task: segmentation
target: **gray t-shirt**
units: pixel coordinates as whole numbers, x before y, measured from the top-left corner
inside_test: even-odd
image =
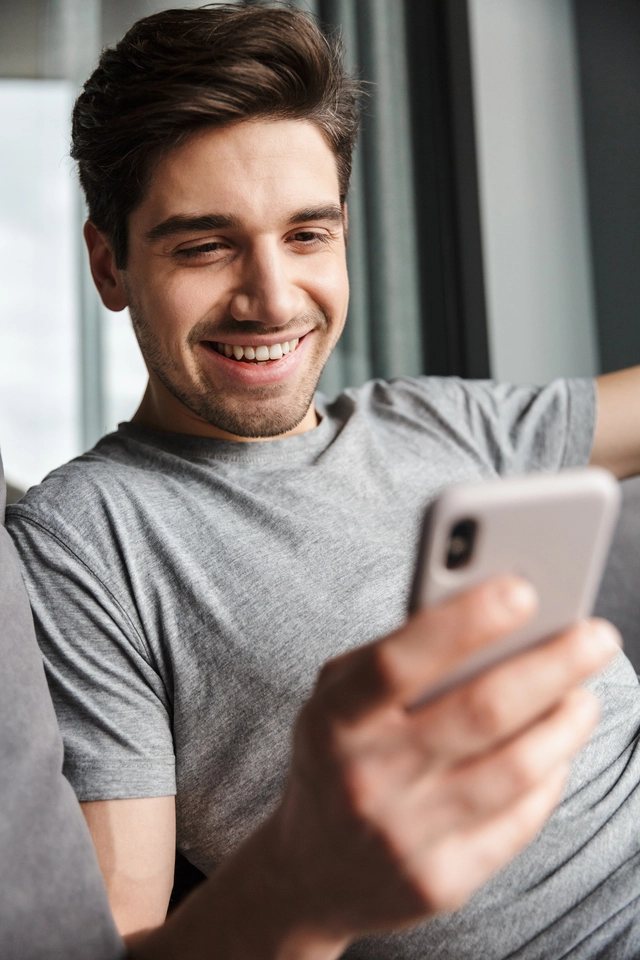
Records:
[[[83,800],[177,794],[178,847],[194,864],[208,874],[274,808],[284,783],[294,719],[324,661],[393,629],[404,619],[420,515],[437,491],[452,481],[581,464],[589,458],[594,422],[594,390],[591,381],[559,381],[542,390],[452,379],[423,378],[374,383],[344,393],[331,406],[318,399],[322,421],[314,431],[282,440],[243,444],[153,432],[127,423],[84,456],[54,472],[10,512],[9,526],[21,556],[65,746],[65,772]],[[591,935],[604,944],[629,926],[628,909],[638,895],[640,872],[634,869],[640,842],[640,799],[633,793],[640,774],[634,747],[640,703],[635,675],[623,657],[600,681],[607,711],[599,733],[578,764],[565,802],[537,842],[460,912],[406,935],[359,942],[348,952],[349,957],[466,958],[597,956],[575,944]]]
[[[124,957],[124,947],[116,931],[90,836],[73,791],[62,774],[63,746],[49,694],[16,552],[3,526],[5,487],[0,461],[0,739],[0,957],[4,960],[114,960]]]

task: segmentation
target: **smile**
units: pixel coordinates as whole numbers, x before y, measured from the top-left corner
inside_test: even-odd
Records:
[[[252,363],[261,364],[279,360],[286,355],[295,351],[299,342],[299,337],[291,340],[273,344],[269,346],[264,345],[252,346],[233,345],[219,342],[212,342],[211,346],[219,353],[230,359]]]

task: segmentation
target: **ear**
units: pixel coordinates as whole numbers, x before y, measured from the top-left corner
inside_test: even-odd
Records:
[[[127,296],[122,282],[121,271],[116,267],[114,254],[108,241],[91,221],[86,221],[84,228],[84,236],[89,255],[90,268],[94,282],[104,304],[109,310],[117,312],[123,310],[128,304]]]

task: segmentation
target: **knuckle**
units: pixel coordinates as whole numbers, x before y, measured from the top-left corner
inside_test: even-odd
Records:
[[[485,636],[492,633],[501,634],[525,622],[532,614],[536,604],[535,594],[530,585],[518,578],[508,576],[494,579],[472,589],[460,597],[459,614],[464,620],[471,636]]]
[[[458,597],[456,609],[457,626],[462,635],[470,639],[478,632],[478,626],[492,623],[491,608],[486,589],[478,588]]]
[[[318,673],[314,689],[313,696],[327,704],[340,700],[344,692],[344,688],[348,683],[348,675],[347,663],[354,658],[343,654],[324,663]]]
[[[463,824],[476,819],[477,816],[485,812],[487,801],[485,793],[481,788],[479,791],[475,784],[470,783],[457,793],[454,803],[450,803],[452,812],[458,822]]]
[[[372,670],[380,686],[385,690],[393,687],[397,682],[399,678],[400,666],[398,654],[396,650],[392,644],[384,643],[378,643],[372,648],[371,655],[371,664]]]
[[[421,905],[425,912],[437,912],[442,909],[443,895],[442,884],[438,882],[438,877],[428,867],[424,867],[414,880],[413,885],[415,893],[420,899]]]
[[[438,632],[454,638],[456,646],[462,651],[471,651],[492,636],[498,636],[505,629],[505,617],[499,615],[499,610],[492,593],[487,587],[481,586],[458,596],[439,611]]]
[[[437,913],[453,911],[459,909],[465,902],[466,896],[456,883],[452,883],[448,870],[437,856],[434,860],[429,859],[422,867],[413,882],[414,894],[419,897],[424,912]]]
[[[505,759],[502,776],[511,795],[517,795],[528,792],[538,786],[541,774],[537,758],[531,750],[520,749],[513,752]]]
[[[368,657],[367,648],[360,648],[329,661],[320,669],[311,699],[318,714],[323,714],[327,720],[341,718],[346,719],[357,715],[361,700],[366,696],[367,690],[366,685],[362,681],[362,668]]]
[[[485,738],[493,739],[501,735],[508,727],[510,712],[508,703],[495,683],[488,678],[482,678],[469,688],[463,702],[463,707],[467,724],[475,734]]]
[[[339,666],[338,661],[330,660],[323,664],[318,674],[316,685],[316,689],[319,690],[323,689],[326,685],[330,685],[333,681],[337,673]]]
[[[578,623],[558,634],[555,638],[554,650],[559,670],[566,677],[567,681],[583,668],[586,662],[591,660],[591,651],[589,641],[591,631],[588,623]]]
[[[379,783],[371,764],[357,759],[345,765],[341,772],[342,788],[348,812],[355,818],[359,820],[371,820],[380,801]]]
[[[308,721],[312,719],[316,722],[326,718],[335,712],[341,697],[341,690],[336,688],[336,670],[331,661],[323,665],[318,674],[311,696],[305,703],[298,716]]]
[[[481,585],[462,596],[460,610],[461,614],[470,625],[481,624],[485,625],[489,628],[501,626],[504,619],[504,609],[502,605],[496,602],[495,590],[488,585]]]

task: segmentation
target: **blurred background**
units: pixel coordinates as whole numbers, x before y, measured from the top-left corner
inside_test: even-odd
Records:
[[[640,297],[640,96],[640,4],[635,0],[300,0],[298,5],[318,16],[327,31],[341,29],[349,67],[371,84],[350,197],[350,264],[352,299],[347,329],[323,376],[322,387],[329,394],[372,377],[434,373],[543,383],[559,375],[589,375],[640,362],[640,329],[635,316]],[[83,204],[68,154],[69,120],[73,100],[104,46],[115,43],[137,18],[165,8],[196,4],[151,0],[0,0],[0,439],[8,482],[23,491],[60,463],[81,452],[135,411],[146,377],[126,314],[104,311],[92,287],[81,242]]]

